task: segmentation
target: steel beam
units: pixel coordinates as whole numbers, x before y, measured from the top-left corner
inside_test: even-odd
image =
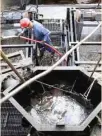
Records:
[[[1,45],[1,48],[30,48],[31,46],[31,48],[36,45],[32,44],[18,44],[16,45]]]
[[[14,72],[19,78],[23,83],[24,81],[24,80],[15,67],[14,67],[5,54],[1,49],[0,52],[1,56],[8,65],[12,70],[13,72],[14,70]]]
[[[34,44],[20,44],[16,45],[1,45],[1,48],[32,48],[36,45]],[[62,47],[54,46],[56,49],[64,49]]]
[[[72,15],[72,11],[74,11],[70,8],[69,12],[70,16],[70,23],[69,21],[70,25],[70,29],[71,41],[74,42],[73,29],[73,24]]]
[[[23,60],[25,57],[22,50],[21,50],[13,53],[12,53],[5,55],[8,57],[6,58],[11,58],[21,56]],[[4,59],[0,57],[0,60],[2,60]]]
[[[98,68],[94,71],[97,72],[102,72],[102,67]],[[93,69],[91,68],[87,68],[88,73],[89,72],[93,72]]]
[[[98,4],[74,4],[74,8],[75,7],[78,9],[97,9],[95,8],[100,9],[102,8],[102,6],[101,2],[99,7]],[[42,7],[44,8],[45,7],[52,7],[52,6],[57,8],[58,7],[63,7],[72,8],[73,6],[73,4],[63,4],[63,6],[60,4],[55,5],[53,4],[54,5],[49,4],[51,5],[48,4],[46,5],[39,5],[39,10],[41,6]]]
[[[6,63],[1,63],[1,67],[8,67],[8,64]],[[13,66],[18,66],[20,64],[18,63],[12,63]]]
[[[75,61],[75,64],[85,65],[83,64],[95,65],[97,64],[97,61]],[[102,65],[102,60],[101,62],[97,65]]]
[[[2,30],[15,29],[13,28],[18,29],[18,28],[21,29],[21,28],[19,23],[9,24],[4,23],[6,24],[1,24],[1,28]]]
[[[77,66],[58,66],[53,70],[74,70],[72,71],[77,70],[84,71],[85,69],[83,67]],[[48,69],[49,68],[51,67],[49,66],[36,66],[31,70],[34,72],[36,72],[38,70],[44,70],[44,71]]]
[[[102,42],[84,42],[80,45],[102,45]],[[75,45],[79,42],[69,42],[73,45]]]
[[[0,73],[4,74],[12,71],[12,69],[10,68],[8,68],[0,71],[2,72]],[[21,68],[20,64],[19,66],[15,66],[16,70],[17,69]]]
[[[80,24],[84,27],[94,27],[98,26],[98,22],[97,24],[94,24],[90,23],[92,24],[86,23],[88,24],[84,23],[78,23]]]

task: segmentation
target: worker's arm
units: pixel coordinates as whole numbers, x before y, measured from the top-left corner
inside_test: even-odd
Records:
[[[48,36],[49,38],[49,34],[45,34],[47,35],[44,35],[44,37],[41,43],[42,44],[44,44],[49,41],[48,38],[49,40]]]
[[[40,29],[41,32],[44,37],[43,36],[43,41],[46,42],[49,36],[50,32],[50,31],[43,26],[41,26]]]
[[[46,42],[49,36],[49,32],[48,34],[44,35],[44,37],[43,41]]]

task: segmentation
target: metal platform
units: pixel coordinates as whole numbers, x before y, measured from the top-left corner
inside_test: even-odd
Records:
[[[27,136],[28,129],[23,128],[21,124],[22,118],[22,116],[14,106],[8,101],[4,103],[3,104],[1,107],[1,125],[2,123],[1,128],[2,132],[1,130],[1,136],[19,136],[17,135],[22,136]]]

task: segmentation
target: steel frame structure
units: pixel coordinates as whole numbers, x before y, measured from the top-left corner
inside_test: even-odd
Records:
[[[88,25],[90,24],[84,24],[83,21],[90,21],[90,17],[82,18],[81,22],[77,22],[75,19],[75,15],[74,14],[77,8],[78,9],[89,9],[91,8],[89,7],[84,7],[80,6],[82,7],[78,6],[80,7],[72,8],[73,7],[67,8],[67,17],[66,22],[67,20],[66,32],[67,30],[66,36],[67,34],[67,39],[68,45],[67,43],[66,51],[67,51],[77,44],[78,43],[77,40],[80,41],[81,34],[82,32],[82,28],[85,27],[89,26],[90,27],[96,26],[99,24]],[[98,62],[90,61],[80,61],[80,59],[79,48],[75,49],[77,50],[74,50],[71,57],[69,56],[68,58],[67,65],[74,65],[87,64],[94,65]],[[95,41],[97,42],[93,42],[89,41],[91,42],[85,42],[81,45],[97,45],[101,46],[102,42],[101,41],[99,42]],[[101,17],[100,16],[98,21],[101,21]],[[100,7],[97,7],[97,9],[100,9]],[[91,9],[94,9],[93,6]]]
[[[9,100],[17,109],[30,123],[36,130],[41,131],[46,131],[44,130],[51,131],[53,130],[58,131],[84,131],[85,129],[97,115],[102,109],[101,106],[102,102],[98,105],[88,117],[80,126],[67,126],[64,128],[56,128],[56,126],[39,126],[36,122],[36,118],[34,121],[34,118],[30,116],[30,114],[15,100],[12,96]],[[67,51],[73,46],[77,43],[76,26],[74,19],[74,12],[75,8],[68,8],[67,15],[69,23],[67,24],[66,31],[66,35],[65,42],[67,43],[66,50]],[[30,49],[29,53],[28,51],[28,56],[31,56],[33,47],[35,47],[35,44],[29,43],[30,44],[14,45],[2,45],[2,48],[22,48],[22,47]],[[76,63],[78,64],[82,63],[82,62],[80,62],[79,50],[77,48],[72,54],[71,62],[70,65],[75,65]],[[61,68],[57,68],[54,70],[62,70],[60,69],[67,70],[79,70],[83,72],[83,69],[76,67],[64,67],[62,66]],[[86,42],[81,45],[96,45],[96,44],[100,46],[102,43],[100,42]],[[13,87],[11,87],[6,90],[4,90],[3,94],[6,96],[9,92],[13,90]],[[35,67],[34,72],[36,72],[38,70],[45,70],[48,68],[40,67]],[[87,63],[92,64],[90,63],[96,64],[96,62],[83,62],[84,63],[86,64]],[[3,73],[6,73],[7,71],[6,72],[4,71]],[[85,8],[89,9],[88,7]],[[20,66],[16,67],[19,68],[19,67]],[[84,10],[84,7],[83,8]]]

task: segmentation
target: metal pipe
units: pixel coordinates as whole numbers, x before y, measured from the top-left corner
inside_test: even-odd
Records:
[[[11,70],[13,69],[8,68],[5,69],[0,72],[3,74],[13,71]],[[20,69],[21,67],[22,66],[18,65],[14,67],[17,69]]]
[[[97,68],[96,71],[97,72],[102,72],[102,66],[101,68]],[[94,70],[92,69],[87,69],[88,72],[92,72]]]
[[[90,37],[91,37],[94,32],[96,32],[96,30],[102,25],[102,21],[91,33],[78,43],[64,55],[60,60],[56,62],[53,66],[49,67],[50,68],[45,71],[41,73],[30,79],[24,83],[14,90],[8,94],[3,98],[0,100],[0,104],[1,104],[7,100],[11,97],[13,96],[23,89],[27,86],[34,82],[36,80],[48,74],[56,67],[61,63],[62,63],[67,56],[71,53],[85,41]]]
[[[22,76],[20,76],[20,75],[16,69],[9,60],[6,56],[4,52],[0,49],[0,53],[5,62],[6,62],[15,73],[23,83],[24,82],[24,78],[23,80]]]
[[[72,55],[72,64],[74,67],[75,63],[75,50],[73,50]],[[75,45],[70,46],[73,48],[74,46]]]
[[[72,9],[70,7],[70,29],[71,41],[75,42],[74,41],[73,31],[73,27],[72,16]]]
[[[6,29],[4,30],[10,29],[17,28],[15,29],[20,28],[20,23],[15,23],[13,24],[1,24],[1,29]]]
[[[14,52],[7,55],[5,56],[8,58],[16,57],[21,56],[23,58],[25,58],[22,50],[16,52]],[[4,59],[0,57],[0,60]]]
[[[38,15],[38,0],[36,0],[36,9]]]
[[[82,45],[102,45],[102,42],[83,42]],[[69,42],[74,45],[78,43],[79,42]]]
[[[98,63],[98,65],[102,65],[102,61],[100,62],[99,60],[99,63],[96,61],[75,61],[75,64],[80,65],[86,65],[84,64],[92,65],[96,65]]]
[[[19,37],[15,35],[13,36],[4,36],[3,35],[2,40],[4,40],[12,38],[17,38]]]
[[[84,26],[82,27],[96,27],[98,24],[99,23],[95,24],[90,23],[92,24],[90,24],[86,23],[88,24],[82,23],[80,24]]]
[[[2,48],[27,48],[30,47],[31,48],[35,45],[33,44],[20,44],[16,45],[1,45]]]
[[[31,48],[36,48],[34,46],[36,45],[34,44],[20,44],[16,45],[1,45],[2,48],[29,48],[30,47]],[[62,49],[62,47],[54,46],[56,50],[57,49]],[[63,46],[63,48],[64,48],[64,47]]]
[[[1,63],[1,67],[7,67],[9,65],[6,63]],[[18,66],[20,64],[16,63],[12,63],[13,66]]]
[[[80,55],[79,46],[76,50],[77,56],[77,60],[80,61]]]

